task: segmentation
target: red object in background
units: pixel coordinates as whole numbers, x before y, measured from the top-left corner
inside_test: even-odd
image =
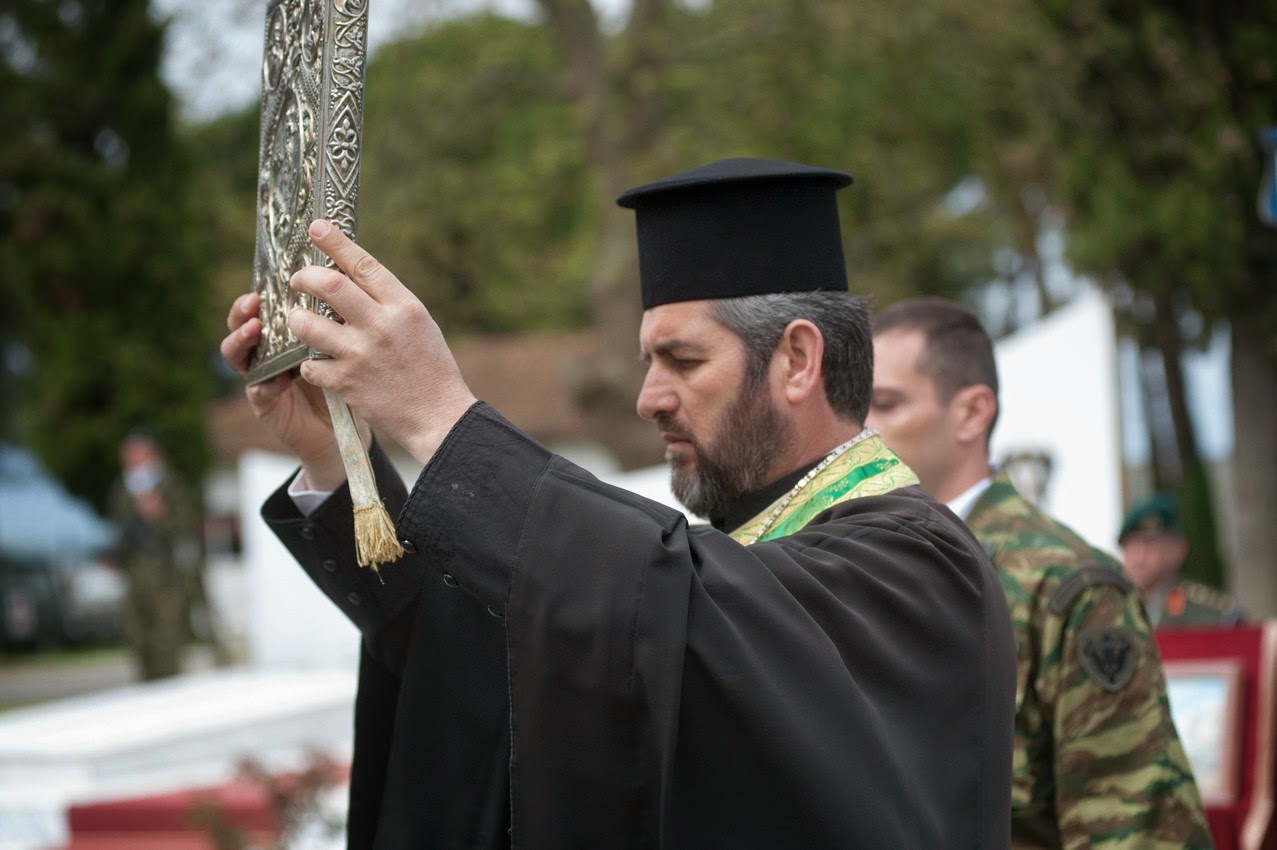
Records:
[[[1231,801],[1210,801],[1206,803],[1206,812],[1217,850],[1277,850],[1277,830],[1274,826],[1274,738],[1277,730],[1277,620],[1227,629],[1191,629],[1158,631],[1156,637],[1164,662],[1195,661],[1200,662],[1237,660],[1242,670],[1242,682],[1236,784],[1237,793]]]
[[[244,833],[256,842],[272,841],[278,837],[279,826],[268,795],[259,784],[250,782],[233,782],[216,788],[197,789],[123,800],[75,805],[69,809],[68,818],[72,841],[61,850],[216,850],[213,840],[198,824],[198,814],[203,807],[215,807],[228,825]]]
[[[80,838],[73,838],[71,844],[66,845],[66,850],[217,850],[211,838],[191,833],[147,832],[149,833],[116,833],[92,835]]]
[[[216,787],[193,789],[134,798],[74,805],[68,811],[70,842],[58,850],[217,850],[210,830],[210,817],[220,825],[239,832],[254,845],[273,845],[280,837],[279,801],[273,794],[318,787],[333,787],[349,781],[349,766],[318,754],[305,772],[284,774],[270,777],[251,775]]]

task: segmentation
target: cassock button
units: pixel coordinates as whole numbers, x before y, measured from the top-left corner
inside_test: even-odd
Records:
[[[316,533],[314,527],[309,525],[305,525],[300,530],[300,536],[304,539],[310,541],[314,540],[316,537]]]
[[[401,541],[401,545],[404,551],[409,554],[416,554],[418,550],[414,543],[406,538]]]
[[[459,587],[459,582],[454,576],[448,573],[442,573],[442,579],[446,586],[453,588]]]
[[[359,593],[355,592],[352,592],[347,595],[347,600],[353,605],[358,606],[361,602],[361,597]]]
[[[504,619],[505,615],[503,611],[492,605],[488,605],[487,608],[488,613],[493,617],[497,619]]]
[[[333,559],[324,559],[321,565],[324,570],[329,573],[335,573],[337,569],[337,561]]]

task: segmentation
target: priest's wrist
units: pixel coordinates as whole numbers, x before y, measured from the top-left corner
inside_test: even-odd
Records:
[[[420,417],[416,422],[417,426],[411,434],[405,436],[400,442],[418,464],[427,465],[454,426],[477,400],[464,386],[438,399],[428,415]]]
[[[304,489],[329,492],[334,491],[341,487],[346,481],[346,472],[339,453],[334,445],[332,450],[319,457],[310,459],[302,458],[298,484]]]

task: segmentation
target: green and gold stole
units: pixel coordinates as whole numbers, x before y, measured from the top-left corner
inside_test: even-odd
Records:
[[[815,516],[835,504],[858,497],[883,494],[899,488],[919,483],[916,475],[885,444],[875,431],[865,430],[850,441],[836,448],[802,478],[790,491],[731,533],[731,537],[745,546],[791,534],[802,528]]]

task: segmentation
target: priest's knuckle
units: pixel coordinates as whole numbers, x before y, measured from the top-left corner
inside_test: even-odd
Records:
[[[365,254],[356,260],[351,270],[354,276],[362,280],[369,280],[379,275],[381,271],[382,267],[379,261],[371,255]]]
[[[352,388],[356,384],[355,376],[356,370],[352,368],[349,364],[341,363],[332,370],[329,387],[339,394],[343,394]]]
[[[286,322],[289,329],[294,335],[304,339],[310,327],[311,315],[308,310],[296,308],[289,312]]]
[[[400,311],[409,328],[417,335],[434,333],[434,320],[421,302],[414,300]]]
[[[375,339],[370,341],[361,333],[360,337],[350,340],[343,346],[340,355],[343,364],[360,363],[369,363],[372,352],[376,350]]]
[[[375,347],[384,347],[393,345],[397,336],[394,330],[393,323],[383,316],[379,316],[369,321],[367,325],[367,334]]]
[[[322,292],[328,296],[326,300],[330,300],[335,296],[339,296],[348,285],[348,280],[345,275],[335,272],[330,272],[325,278],[322,283]]]
[[[310,368],[313,374],[320,377],[324,386],[330,385],[333,380],[339,376],[340,372],[340,368],[334,360],[328,357],[324,357],[309,361]]]

